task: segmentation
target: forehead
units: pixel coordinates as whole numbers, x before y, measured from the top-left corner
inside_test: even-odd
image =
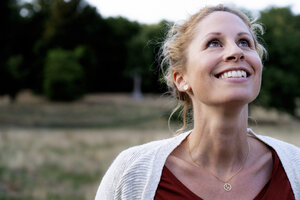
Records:
[[[226,33],[241,32],[245,32],[250,33],[248,26],[245,23],[241,18],[236,15],[229,12],[221,11],[215,11],[202,19],[197,25],[196,28],[196,33],[202,35],[206,35],[207,33],[214,32]]]

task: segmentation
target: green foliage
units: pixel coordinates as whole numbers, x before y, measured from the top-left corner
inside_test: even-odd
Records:
[[[300,96],[300,79],[298,75],[300,71],[298,60],[300,56],[300,43],[298,42],[300,39],[300,35],[299,16],[295,16],[291,11],[290,8],[271,8],[261,12],[261,16],[260,20],[264,25],[267,33],[263,36],[269,54],[268,59],[264,64],[262,90],[257,102],[258,103],[266,107],[274,108],[294,114],[295,114],[296,104],[296,98]]]
[[[122,17],[116,18],[110,18],[106,19],[107,24],[111,32],[111,33],[107,38],[107,42],[109,47],[105,50],[105,54],[108,57],[103,59],[104,63],[104,68],[101,74],[107,74],[103,79],[105,85],[109,84],[111,87],[109,91],[111,92],[120,91],[126,91],[128,92],[132,90],[131,80],[128,76],[124,76],[124,72],[130,61],[130,59],[128,56],[129,49],[128,48],[128,42],[138,34],[142,26],[136,22],[132,22]],[[117,81],[111,81],[112,76]]]
[[[10,56],[7,61],[7,69],[9,73],[14,79],[18,79],[22,78],[22,73],[20,68],[23,61],[23,56],[21,55],[12,55],[14,56]]]
[[[83,92],[82,82],[85,82],[85,92],[127,92],[132,91],[132,78],[137,76],[142,79],[142,92],[161,93],[166,91],[165,87],[158,81],[161,75],[159,71],[159,63],[157,56],[166,31],[166,21],[150,25],[140,24],[121,17],[114,17],[104,18],[98,13],[96,8],[89,5],[83,0],[41,0],[23,1],[10,0],[1,2],[0,25],[5,28],[0,32],[1,47],[0,52],[0,95],[9,94],[12,100],[21,89],[28,88],[38,93],[44,93],[51,99],[73,99],[72,94],[79,97]],[[299,78],[300,70],[297,62],[300,52],[300,15],[295,15],[288,6],[284,8],[270,8],[260,12],[260,19],[266,30],[263,39],[269,53],[269,58],[264,63],[262,91],[256,103],[269,108],[275,108],[295,115],[296,100],[300,95],[300,82]],[[54,96],[53,84],[61,85],[62,83],[55,79],[62,79],[66,82],[71,82],[78,78],[78,92],[74,93],[72,84],[62,87],[55,86],[55,94],[63,97]],[[58,56],[50,62],[50,49],[59,49],[65,52],[60,55],[72,54],[72,61]],[[61,59],[67,64],[62,67],[56,67],[56,75],[49,76],[49,62],[55,63],[55,59]],[[53,66],[57,66],[61,63],[57,61]],[[250,12],[242,9],[250,16]],[[76,72],[68,73],[71,69]],[[73,76],[74,80],[66,77]],[[64,91],[58,92],[65,87]]]
[[[159,72],[159,66],[160,64],[157,58],[162,41],[166,32],[166,24],[169,22],[163,21],[159,23],[151,25],[141,25],[141,28],[137,35],[129,40],[127,44],[128,51],[127,52],[127,56],[128,60],[126,69],[124,72],[125,76],[133,77],[134,73],[140,75],[143,79],[143,86],[146,91],[161,92],[159,88],[158,82]]]
[[[6,87],[7,91],[6,91],[9,95],[12,103],[15,99],[18,92],[22,87],[22,83],[26,74],[24,70],[22,68],[23,60],[23,56],[19,54],[20,55],[13,55],[9,57],[8,58],[4,66],[5,68],[5,78],[4,78],[6,85],[7,83],[9,87]]]
[[[3,28],[0,32],[0,41],[1,45],[0,52],[0,95],[8,94],[13,102],[19,90],[23,87],[21,78],[23,78],[21,75],[23,70],[22,70],[24,59],[21,50],[23,44],[18,42],[18,38],[20,38],[22,30],[24,23],[18,14],[19,8],[16,0],[9,0],[5,1],[1,1],[0,4],[1,11],[0,14],[0,26]]]
[[[83,86],[84,73],[81,65],[79,64],[77,54],[79,53],[76,51],[74,52],[61,49],[53,49],[48,52],[46,59],[46,63],[44,77],[45,75],[44,82],[44,92],[47,98],[51,100],[65,101],[69,101],[77,99],[82,96],[84,91]]]

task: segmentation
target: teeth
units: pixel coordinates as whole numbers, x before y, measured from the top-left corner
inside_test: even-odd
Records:
[[[232,71],[232,77],[238,77],[238,75],[237,71]]]
[[[245,71],[241,71],[241,76],[246,78],[247,77],[247,73]]]
[[[220,76],[222,79],[227,78],[245,78],[247,77],[247,73],[245,71],[241,70],[232,70],[234,71],[229,71],[222,74]]]

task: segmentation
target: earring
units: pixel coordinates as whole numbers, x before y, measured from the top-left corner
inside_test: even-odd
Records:
[[[188,90],[189,86],[188,85],[184,85],[183,89],[186,91]]]

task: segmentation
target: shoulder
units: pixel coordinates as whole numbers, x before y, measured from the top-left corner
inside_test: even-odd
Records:
[[[280,154],[285,154],[288,158],[290,153],[291,154],[295,154],[299,156],[300,154],[300,148],[292,144],[286,142],[269,136],[265,136],[257,134],[252,130],[248,128],[248,132],[255,137],[267,145],[273,148],[277,153],[280,152]],[[290,156],[294,156],[292,155],[290,155]],[[300,160],[300,157],[299,158]]]
[[[151,187],[146,191],[151,191],[155,186],[155,182],[159,181],[161,170],[164,164],[167,157],[173,150],[181,141],[184,135],[180,135],[175,137],[170,138],[151,142],[144,144],[132,147],[125,150],[120,153],[113,162],[105,174],[102,180],[98,189],[97,196],[102,197],[98,199],[109,199],[112,197],[126,194],[128,198],[134,198],[139,199],[143,198],[139,195],[144,195],[145,187]],[[133,194],[138,196],[132,196]]]
[[[121,152],[116,158],[114,162],[121,164],[121,163],[126,165],[128,164],[132,164],[132,162],[141,159],[143,159],[149,156],[154,156],[153,152],[154,153],[158,151],[158,150],[174,140],[174,138],[169,138],[167,139],[153,141],[144,144],[131,147]]]
[[[271,137],[267,136],[257,135],[258,138],[262,140],[262,141],[270,146],[276,150],[276,152],[279,151],[284,154],[286,154],[289,158],[289,153],[290,154],[293,154],[300,155],[300,148],[294,145],[278,139]],[[290,156],[294,156],[292,155],[290,155]],[[300,160],[300,157],[299,158]]]
[[[292,171],[297,172],[300,181],[300,167],[299,169],[300,163],[300,148],[294,145],[278,139],[272,137],[259,135],[256,135],[256,137],[267,145],[274,149],[283,165],[286,171]]]
[[[156,157],[158,154],[160,158],[163,155],[167,156],[180,144],[185,137],[186,137],[187,133],[182,133],[184,134],[179,135],[169,138],[160,140],[152,141],[151,142],[129,148],[123,151],[119,154],[115,160],[115,162],[121,164],[129,165],[133,164],[133,161],[136,162],[139,160],[149,159],[151,157]]]
[[[300,148],[292,144],[283,141],[278,139],[273,138],[268,136],[264,136],[255,134],[252,130],[249,130],[250,134],[252,134],[257,138],[275,150],[280,160],[289,180],[294,193],[296,199],[300,199],[300,167],[299,169],[300,163]]]
[[[155,153],[155,150],[165,142],[165,140],[159,140],[161,141],[156,141],[145,144],[132,147],[125,150],[120,153],[115,159],[109,168],[104,175],[102,179],[96,195],[96,200],[109,199],[113,199],[123,193],[131,190],[124,187],[129,187],[134,184],[132,183],[127,184],[128,180],[132,180],[130,182],[136,181],[140,175],[140,171],[145,168],[142,166],[147,164],[146,159],[151,153]]]

